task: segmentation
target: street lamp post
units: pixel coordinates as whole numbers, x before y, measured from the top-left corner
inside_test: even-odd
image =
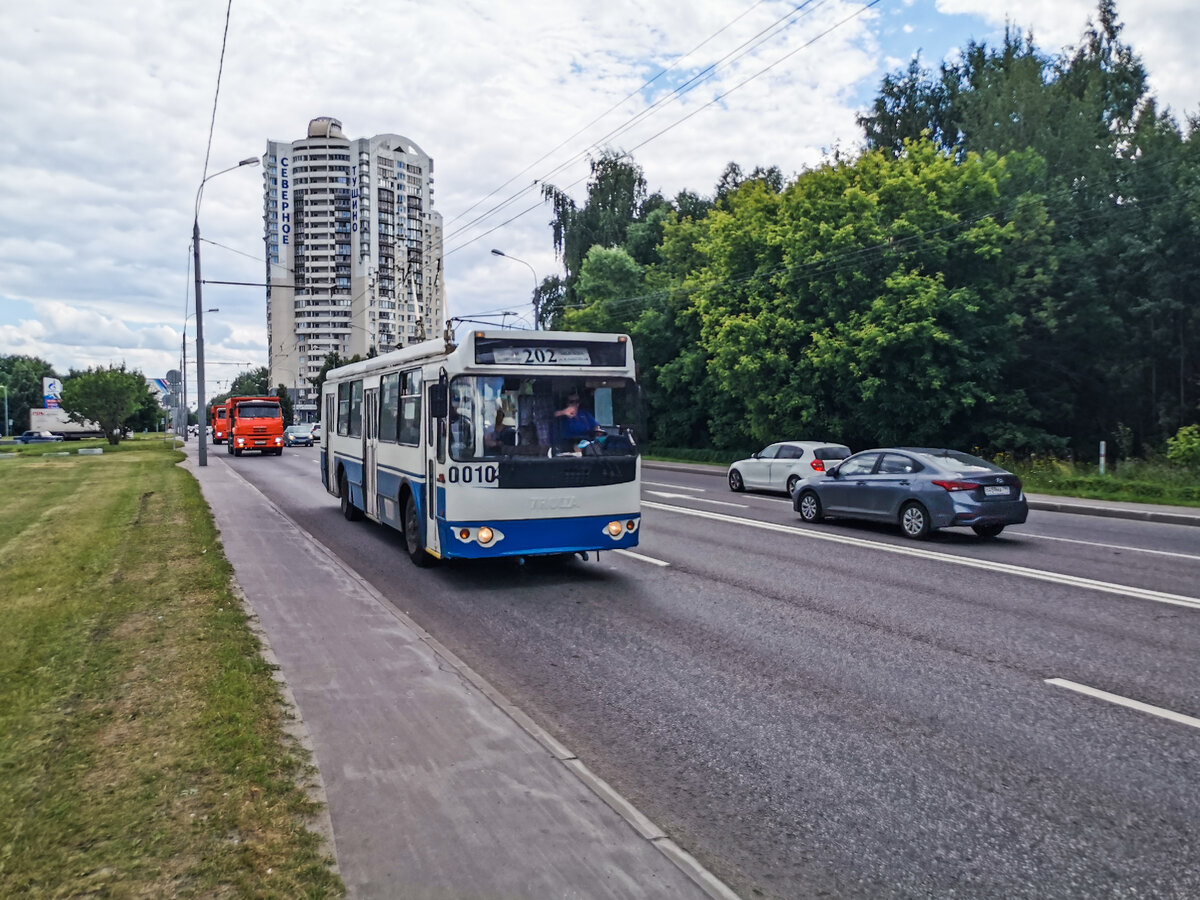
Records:
[[[195,302],[197,357],[197,391],[198,409],[203,410],[205,403],[205,386],[203,329],[202,286],[200,254],[200,235],[198,223],[198,213],[204,185],[214,177],[247,165],[256,165],[260,162],[256,156],[241,161],[236,165],[207,176],[201,182],[197,192],[194,211],[193,246],[195,289]],[[206,428],[199,431],[198,456],[198,465],[202,467],[207,466],[207,437]]]
[[[186,350],[186,328],[188,320],[197,314],[193,312],[186,315],[183,330],[181,351],[182,355],[181,377],[182,381],[182,415],[185,421],[183,440],[187,442],[187,379]],[[198,421],[203,418],[204,412],[202,408],[198,406]],[[214,307],[203,310],[208,313],[219,312],[219,308]]]
[[[534,287],[532,297],[534,320],[533,324],[534,330],[540,330],[539,311],[538,278],[536,272],[530,264],[523,260],[512,256],[498,249],[492,249],[491,254],[507,258],[525,265],[530,271],[533,276],[534,282]]]
[[[4,387],[4,411],[3,434],[5,438],[9,437],[9,419],[8,396],[8,385],[0,385],[0,387]]]

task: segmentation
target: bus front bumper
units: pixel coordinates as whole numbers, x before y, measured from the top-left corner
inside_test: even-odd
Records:
[[[453,522],[439,519],[441,554],[444,558],[484,559],[502,557],[558,554],[597,550],[625,549],[637,546],[640,527],[640,512],[621,516],[610,515],[530,520],[499,520],[492,522],[469,521]]]

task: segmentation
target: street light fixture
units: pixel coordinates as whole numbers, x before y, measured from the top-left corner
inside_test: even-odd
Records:
[[[532,297],[534,320],[533,326],[535,331],[540,329],[539,314],[538,278],[535,270],[529,263],[523,260],[512,256],[498,249],[492,249],[491,254],[507,258],[525,265],[530,270],[534,280],[534,285]]]
[[[203,333],[202,285],[200,255],[200,235],[198,223],[198,215],[202,193],[206,182],[217,176],[244,166],[258,165],[260,161],[258,157],[251,157],[242,160],[235,165],[205,177],[198,187],[194,210],[193,245],[195,289],[195,302],[197,357],[197,391],[198,409],[203,411],[205,403],[205,383]],[[202,467],[207,466],[207,436],[206,429],[199,429],[198,465]]]

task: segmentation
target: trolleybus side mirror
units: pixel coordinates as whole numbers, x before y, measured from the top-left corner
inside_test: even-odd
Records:
[[[431,415],[435,418],[440,419],[445,417],[448,413],[448,385],[445,383],[440,383],[431,386],[429,399]]]

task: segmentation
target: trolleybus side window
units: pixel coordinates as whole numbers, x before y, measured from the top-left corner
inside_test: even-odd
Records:
[[[401,444],[418,445],[420,437],[421,401],[422,380],[420,369],[415,369],[402,374],[400,388],[400,410],[397,439]]]
[[[397,441],[398,427],[398,417],[400,402],[400,373],[391,373],[381,377],[380,384],[380,402],[379,437],[381,441],[393,442]]]
[[[350,406],[349,411],[349,437],[362,437],[363,411],[363,384],[361,380],[351,382]]]
[[[342,436],[348,435],[349,429],[351,386],[351,382],[344,382],[337,385],[338,403],[337,433]]]
[[[361,379],[350,382],[343,382],[338,385],[338,414],[337,433],[343,436],[362,437],[362,411],[363,387]]]

